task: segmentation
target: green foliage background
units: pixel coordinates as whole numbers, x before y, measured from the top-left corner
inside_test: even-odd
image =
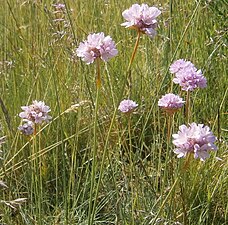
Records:
[[[2,127],[1,136],[6,135],[8,141],[2,146],[3,157],[0,175],[9,188],[0,191],[2,201],[0,206],[1,222],[8,224],[88,224],[88,220],[92,224],[179,224],[227,224],[227,176],[227,111],[227,22],[226,18],[228,6],[226,0],[204,1],[166,0],[144,2],[161,8],[162,14],[159,18],[158,35],[151,41],[145,34],[141,38],[137,54],[132,66],[133,85],[131,98],[139,104],[137,111],[131,117],[130,126],[127,118],[119,113],[113,117],[113,113],[118,106],[119,100],[127,97],[125,93],[121,96],[121,90],[136,38],[136,32],[119,26],[123,21],[122,12],[136,2],[129,0],[124,1],[112,0],[63,0],[67,10],[63,13],[54,13],[53,0],[1,0],[0,9],[0,97],[1,101],[0,120]],[[208,88],[191,93],[191,122],[202,123],[209,126],[218,138],[218,152],[214,154],[204,163],[192,160],[188,169],[183,171],[184,159],[177,159],[172,150],[175,147],[167,142],[167,118],[158,108],[157,101],[164,94],[172,91],[185,97],[178,87],[172,83],[172,77],[168,70],[171,63],[180,58],[191,60],[197,68],[201,68],[208,82]],[[96,98],[95,65],[87,65],[74,55],[75,48],[92,32],[103,32],[117,42],[118,56],[101,66],[102,84],[98,112],[98,129],[96,135],[97,142],[94,146],[95,102]],[[17,128],[22,123],[18,115],[21,106],[30,104],[35,99],[44,101],[51,108],[52,122],[42,127],[42,131],[31,140],[21,135]],[[172,128],[173,133],[177,132],[179,125],[185,123],[184,109],[175,116]],[[27,202],[22,204],[13,210],[4,203],[18,198],[27,198]],[[95,175],[91,174],[93,150],[97,149]],[[79,104],[75,110],[65,111],[75,104]],[[101,161],[105,153],[104,168]],[[94,219],[90,211],[90,206],[94,211]],[[91,182],[95,184],[91,192]],[[100,175],[102,182],[98,185]],[[59,18],[65,21],[56,22]]]

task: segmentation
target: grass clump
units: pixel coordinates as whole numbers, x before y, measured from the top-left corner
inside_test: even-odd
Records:
[[[0,222],[9,224],[156,224],[227,224],[227,119],[226,28],[225,16],[226,12],[226,1],[174,1],[146,2],[150,6],[154,5],[163,12],[158,18],[157,35],[151,39],[138,28],[134,30],[126,29],[119,24],[124,23],[122,12],[132,6],[135,2],[129,0],[122,3],[113,0],[105,1],[50,1],[22,1],[6,0],[0,6],[0,109],[1,137],[6,136],[6,141],[1,147],[2,151],[0,173],[1,187]],[[174,77],[169,71],[170,65],[179,58],[189,60],[201,69],[207,80],[207,88],[191,91],[188,119],[186,119],[186,106],[170,118],[158,107],[158,101],[162,95],[172,92],[178,94],[186,100],[186,93],[172,81]],[[212,152],[205,162],[190,157],[178,159],[173,151],[175,148],[171,134],[177,134],[180,125],[194,122],[208,126],[217,138],[218,152]],[[77,55],[76,50],[81,42],[87,38],[89,34],[101,32],[110,35],[115,44],[119,54],[109,61],[87,65]],[[51,121],[36,126],[36,131],[30,136],[22,135],[18,128],[23,123],[18,115],[22,111],[21,106],[30,106],[34,100],[43,101],[50,107]],[[128,114],[118,111],[119,103],[124,99],[131,99],[139,105]],[[98,72],[101,79],[101,85],[95,85]]]

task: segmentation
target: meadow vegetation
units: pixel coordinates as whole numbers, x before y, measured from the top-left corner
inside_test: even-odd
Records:
[[[227,123],[228,109],[227,86],[228,82],[227,71],[227,12],[228,6],[226,0],[188,0],[149,0],[145,2],[129,0],[63,0],[58,2],[53,0],[0,0],[0,137],[7,136],[1,147],[0,172],[0,223],[9,225],[78,224],[121,224],[138,225],[142,224],[225,225],[228,221],[228,144],[228,130]],[[217,138],[216,144],[219,150],[210,153],[210,158],[202,162],[198,159],[190,158],[177,158],[172,141],[167,138],[169,118],[158,106],[158,101],[162,95],[172,92],[186,98],[185,92],[181,91],[180,87],[172,82],[173,76],[169,71],[170,65],[179,58],[190,60],[202,71],[207,80],[207,88],[198,89],[191,93],[191,112],[187,122],[184,107],[174,115],[171,127],[171,134],[177,133],[180,125],[192,122],[208,125]],[[129,97],[126,82],[126,74],[137,36],[137,31],[124,28],[120,24],[125,21],[121,13],[135,3],[145,3],[159,8],[162,12],[158,19],[157,35],[151,39],[146,35],[141,35],[137,52],[131,67],[132,86],[130,97],[139,105],[129,117],[118,110],[120,101]],[[96,80],[96,64],[86,65],[75,53],[79,43],[87,38],[88,34],[102,32],[106,35],[110,35],[117,45],[118,55],[107,62],[100,63],[101,85],[98,98]],[[47,123],[38,126],[35,135],[25,136],[19,131],[21,106],[30,105],[33,100],[43,101],[50,107],[52,119]],[[54,5],[58,3],[66,4],[64,10],[57,11]]]

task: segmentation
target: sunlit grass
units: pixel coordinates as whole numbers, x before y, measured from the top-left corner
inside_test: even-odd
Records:
[[[147,5],[155,5],[163,11],[159,19],[158,35],[152,40],[145,35],[141,36],[136,54],[131,66],[132,82],[131,99],[140,104],[129,122],[128,118],[116,110],[120,101],[128,96],[127,88],[123,90],[126,80],[126,74],[138,32],[119,26],[123,22],[122,11],[130,7],[135,1],[97,0],[78,1],[63,0],[67,8],[63,15],[54,14],[53,1],[11,0],[4,0],[0,7],[0,122],[2,126],[0,137],[6,135],[6,142],[2,146],[4,158],[1,162],[0,178],[10,187],[1,191],[1,200],[10,201],[20,198],[27,198],[27,202],[21,202],[15,211],[2,201],[0,206],[1,222],[8,224],[88,224],[89,218],[94,212],[94,224],[174,224],[178,222],[182,224],[226,224],[228,211],[227,200],[227,108],[227,60],[225,20],[227,4],[225,1],[191,1],[177,0],[147,1]],[[174,147],[172,143],[167,144],[167,118],[157,106],[158,98],[171,91],[186,97],[172,81],[172,77],[168,70],[170,64],[178,58],[186,58],[202,69],[208,81],[208,87],[191,93],[191,115],[190,122],[203,123],[209,126],[217,137],[218,152],[212,155],[204,164],[198,160],[192,160],[188,168],[183,170],[185,159],[178,159],[172,151]],[[92,32],[103,32],[117,42],[118,56],[101,65],[101,85],[98,108],[96,108],[96,66],[86,64],[76,57],[75,48]],[[18,115],[21,111],[21,106],[29,104],[35,99],[44,101],[51,109],[52,121],[42,127],[35,137],[30,139],[20,134],[17,128],[22,122]],[[183,109],[174,116],[170,133],[177,133],[179,125],[186,123]],[[54,22],[61,16],[65,22]]]

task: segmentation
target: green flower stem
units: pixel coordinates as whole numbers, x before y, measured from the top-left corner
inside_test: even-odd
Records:
[[[185,198],[186,199],[184,191],[184,189],[181,179],[179,183],[180,187],[180,195],[182,203],[183,215],[183,224],[185,225],[189,224],[187,222],[188,220],[187,215],[186,202]]]
[[[96,68],[97,72],[96,83],[97,89],[100,89],[101,85],[101,81],[100,70],[100,60],[98,57],[96,60]]]
[[[41,220],[42,209],[41,211],[42,205],[42,197],[41,192],[42,192],[40,188],[42,186],[41,179],[41,169],[40,160],[38,156],[40,141],[40,134],[37,141],[37,124],[35,124],[34,129],[33,137],[33,141],[32,154],[35,155],[35,159],[33,163],[32,164],[32,172],[33,170],[32,178],[31,193],[34,193],[34,197],[36,204],[36,215],[38,219],[38,224],[41,224],[42,218]],[[36,142],[38,141],[39,143]]]
[[[131,113],[130,113],[126,116],[128,116],[128,127],[129,143],[129,153],[130,169],[130,181],[131,195],[131,199],[132,221],[131,220],[132,225],[134,225],[135,224],[134,219],[134,192],[133,183],[134,185],[133,178],[133,163],[132,152],[133,154],[132,148],[132,144],[131,127]]]
[[[135,57],[138,47],[141,33],[139,30],[137,33],[137,38],[135,44],[134,49],[132,53],[132,54],[127,70],[127,78],[128,82],[129,94],[131,94],[132,80],[131,71],[131,67]]]
[[[185,163],[184,163],[183,167],[183,171],[185,171],[189,168],[191,159],[192,157],[192,153],[188,153],[186,157]]]
[[[140,34],[141,34],[139,30],[137,33],[137,37],[133,52],[129,63],[127,71],[129,72],[131,68],[131,66],[135,57],[139,43],[140,38]]]
[[[88,225],[93,225],[94,218],[96,205],[96,196],[95,194],[95,199],[93,203],[93,194],[95,183],[96,176],[97,158],[97,134],[98,118],[98,114],[99,100],[101,80],[100,79],[100,65],[99,60],[96,60],[97,64],[97,79],[96,86],[97,84],[96,99],[95,103],[94,120],[94,125],[93,132],[94,136],[93,141],[93,156],[92,167],[91,182],[90,191],[89,208],[88,221]]]
[[[168,115],[167,130],[167,139],[168,145],[170,142],[171,136],[171,132],[173,117],[175,115]]]
[[[159,209],[156,215],[156,216],[148,223],[152,225],[157,224],[157,219],[164,208],[167,202],[171,195],[175,190],[175,187],[177,183],[179,180],[179,178],[177,177],[170,189],[165,198],[159,207]]]
[[[90,196],[89,215],[89,225],[91,224],[92,225],[93,224],[94,216],[95,216],[96,204],[98,196],[99,189],[101,181],[103,175],[104,169],[105,160],[107,152],[109,140],[110,135],[114,124],[117,111],[117,106],[114,111],[109,129],[107,133],[102,159],[101,163],[100,172],[96,189],[93,207],[93,211],[91,208],[92,204],[92,197],[91,192],[92,194],[92,188],[90,191]],[[132,55],[127,69],[127,76],[123,83],[118,100],[118,104],[121,101],[129,75],[131,74],[131,66],[135,57],[139,43],[140,37],[140,32],[138,32],[137,38]],[[97,87],[99,87],[99,81],[98,79]],[[101,76],[97,75],[97,79],[98,78]],[[95,186],[91,184],[91,188],[93,186]],[[91,209],[92,211],[92,216],[91,213]],[[97,106],[97,101],[96,104]]]
[[[186,109],[185,113],[187,125],[189,123],[190,113],[190,91],[187,91],[186,102]]]
[[[170,173],[172,178],[173,178],[173,167],[172,163],[168,162],[173,159],[172,158],[170,148],[171,131],[172,127],[172,123],[174,115],[175,114],[168,114],[167,117],[168,115],[167,122],[167,147],[165,161],[165,179],[169,177],[169,173]],[[169,170],[166,168],[170,168]]]
[[[38,180],[39,184],[38,186],[39,190],[39,205],[40,209],[39,218],[40,224],[42,224],[42,208],[43,204],[42,203],[44,199],[43,198],[43,176],[42,178],[43,174],[43,167],[45,160],[44,162],[44,158],[43,156],[39,157],[38,155],[41,148],[41,133],[39,133],[38,136],[38,147],[37,156],[36,156],[38,159],[39,176]]]

